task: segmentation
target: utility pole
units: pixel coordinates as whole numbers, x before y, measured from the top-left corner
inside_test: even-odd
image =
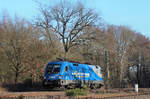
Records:
[[[108,85],[109,81],[109,64],[108,51],[105,51],[105,80],[106,88],[107,90],[109,83]]]
[[[141,75],[141,52],[139,51],[138,63],[137,70],[137,83],[139,84],[140,83]]]

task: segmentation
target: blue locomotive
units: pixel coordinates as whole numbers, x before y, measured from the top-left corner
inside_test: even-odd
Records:
[[[64,61],[52,61],[54,62],[49,62],[46,67],[44,73],[43,82],[43,86],[48,86],[52,88],[57,87],[73,88],[77,87],[81,87],[85,84],[86,84],[91,88],[101,88],[99,87],[103,86],[103,81],[102,77],[101,70],[100,66],[89,65],[87,64],[82,64],[74,62]]]

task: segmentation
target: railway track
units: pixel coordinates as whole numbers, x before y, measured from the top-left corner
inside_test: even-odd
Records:
[[[150,99],[150,92],[146,92],[148,93],[134,93],[130,94],[132,93],[128,94],[122,94],[108,95],[96,95],[92,96],[80,97],[76,97],[79,99]]]

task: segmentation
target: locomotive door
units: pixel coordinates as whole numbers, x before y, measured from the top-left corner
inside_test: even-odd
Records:
[[[62,75],[64,75],[64,79],[67,80],[69,80],[69,66],[66,66],[64,70],[64,74]]]
[[[66,83],[67,86],[68,84],[68,87],[72,86],[73,83],[75,83],[76,79],[74,76],[74,70],[76,69],[71,66],[67,65],[66,67],[65,65],[64,73],[63,73]]]
[[[76,81],[80,80],[79,79],[79,74],[78,76],[79,72],[79,69],[78,64],[74,63],[72,69],[73,79]]]

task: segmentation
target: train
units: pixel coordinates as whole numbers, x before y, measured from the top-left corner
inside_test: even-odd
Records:
[[[99,66],[86,64],[82,64],[77,62],[63,61],[52,61],[47,64],[44,72],[44,76],[42,82],[42,83],[44,87],[47,86],[51,88],[59,87],[66,88],[80,88],[86,85],[90,88],[94,89],[95,88],[101,88],[104,84],[104,82],[102,78],[101,67]]]

